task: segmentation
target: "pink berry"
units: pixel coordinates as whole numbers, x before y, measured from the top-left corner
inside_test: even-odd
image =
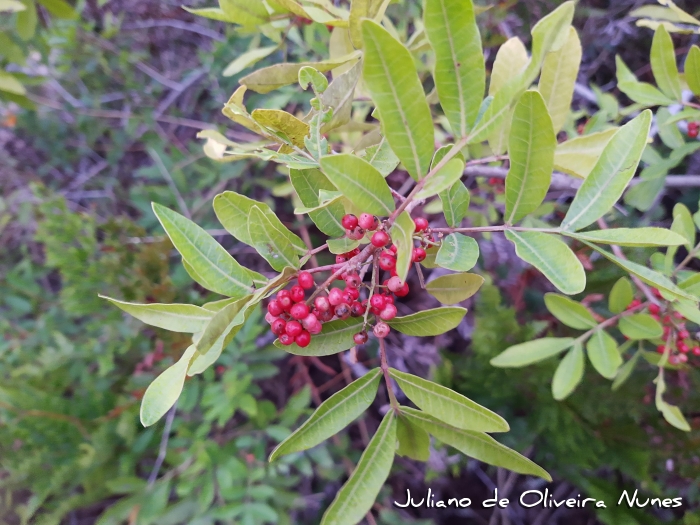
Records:
[[[352,230],[358,226],[358,218],[353,214],[346,214],[341,218],[341,223],[344,228],[348,230]]]
[[[690,337],[689,331],[683,329],[678,332],[678,338],[681,339],[686,339]]]
[[[650,314],[654,315],[658,315],[660,312],[660,306],[656,304],[650,304],[648,308]]]
[[[678,320],[680,320],[684,318],[684,316],[678,311],[674,311],[673,313],[673,317]]]
[[[360,291],[356,288],[350,287],[346,287],[344,291],[344,295],[347,295],[350,299],[349,303],[358,299],[360,295]]]
[[[372,235],[371,240],[372,245],[376,247],[381,248],[387,245],[390,241],[390,237],[386,232],[382,231],[377,231]]]
[[[684,342],[680,342],[676,344],[678,351],[684,354],[689,352],[689,348]]]
[[[378,218],[368,213],[364,213],[360,215],[358,222],[360,227],[364,229],[370,231],[375,231],[378,227]]]
[[[396,259],[392,256],[386,253],[380,256],[379,261],[379,265],[382,270],[389,271],[395,269],[396,265]]]
[[[415,262],[420,262],[424,260],[425,260],[426,256],[427,255],[425,250],[421,247],[417,247],[413,249],[412,257],[412,261]]]
[[[678,361],[681,363],[686,363],[688,360],[688,356],[685,354],[681,354],[677,356]]]
[[[349,258],[344,255],[336,255],[335,261],[336,259],[336,264],[343,264],[349,260]]]
[[[351,315],[355,317],[359,317],[363,315],[366,311],[366,306],[361,303],[357,301],[356,301],[351,304]]]
[[[700,346],[695,346],[692,348],[692,352],[694,356],[700,356]]]
[[[293,318],[298,320],[303,319],[309,315],[310,311],[308,306],[305,303],[301,302],[294,305],[290,310],[290,314]]]
[[[272,299],[268,304],[267,309],[270,314],[274,316],[278,316],[282,314],[284,310],[284,309],[278,300]]]
[[[675,365],[679,364],[679,360],[677,356],[675,355],[671,355],[668,360],[669,364],[674,365]]]
[[[335,306],[340,304],[343,300],[343,292],[338,288],[332,288],[329,293],[328,300],[331,306]]]
[[[317,323],[309,327],[308,330],[310,334],[315,335],[321,333],[322,329],[322,325],[319,321]]]
[[[311,340],[311,336],[309,332],[305,331],[301,331],[295,338],[295,343],[302,348],[308,346]]]
[[[364,236],[365,232],[362,228],[358,227],[356,228],[351,230],[347,229],[345,231],[346,236],[350,239],[353,240],[361,240]]]
[[[304,301],[305,297],[305,293],[303,288],[299,285],[293,285],[290,291],[290,298],[294,303],[298,303]]]
[[[373,331],[374,335],[379,338],[385,338],[389,334],[390,330],[389,325],[382,321],[380,321],[374,326]]]
[[[335,307],[335,314],[338,318],[342,319],[346,319],[350,316],[351,312],[350,306],[346,303],[341,303]]]
[[[319,323],[318,319],[314,313],[309,313],[308,315],[304,317],[301,321],[302,327],[307,330],[310,330],[310,327],[312,327],[318,323]]]
[[[388,294],[384,294],[386,304],[393,304],[395,303],[394,298],[392,295]]]
[[[381,311],[379,315],[381,319],[387,321],[393,319],[397,314],[397,307],[393,304],[386,304],[384,308]]]
[[[275,320],[279,318],[278,316],[274,316],[268,312],[265,315],[265,321],[269,324],[271,325]]]
[[[363,330],[363,331],[357,333],[353,335],[353,340],[356,345],[364,344],[368,341],[368,336],[367,332]]]
[[[361,282],[359,275],[356,273],[349,273],[344,279],[348,287],[357,288],[360,286]]]
[[[383,309],[386,303],[384,296],[383,296],[379,294],[375,294],[371,297],[370,301],[370,305],[371,307],[376,309],[381,310]]]
[[[313,276],[310,272],[305,271],[298,274],[298,284],[304,289],[311,289],[315,284]]]
[[[330,304],[328,298],[321,296],[315,298],[314,303],[315,306],[317,310],[322,311],[327,311],[329,310],[331,305]]]
[[[386,284],[389,290],[394,293],[401,289],[403,285],[402,281],[401,280],[398,276],[394,276],[389,279],[388,280]]]
[[[286,322],[283,320],[278,318],[277,320],[272,323],[271,328],[272,333],[279,336],[280,335],[284,333],[285,333]]]
[[[396,291],[395,294],[398,297],[403,297],[409,294],[409,287],[407,283],[404,283],[400,290]]]
[[[283,345],[288,346],[294,343],[294,337],[286,333],[279,335],[279,340]]]
[[[290,321],[286,324],[285,331],[290,337],[295,337],[300,334],[303,330],[301,323],[297,321]]]
[[[286,295],[280,298],[278,293],[277,301],[284,311],[289,311],[289,310],[294,303],[289,295]]]
[[[418,217],[414,219],[415,229],[416,232],[420,232],[425,231],[428,227],[429,225],[427,220],[423,217]]]

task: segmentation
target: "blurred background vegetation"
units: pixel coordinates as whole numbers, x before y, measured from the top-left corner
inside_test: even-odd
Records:
[[[348,463],[356,463],[369,426],[377,427],[378,409],[335,441],[269,466],[266,455],[317,403],[349,382],[352,368],[367,366],[337,355],[317,360],[291,358],[273,347],[258,314],[253,316],[213,369],[188,380],[174,416],[146,430],[138,422],[139,399],[148,383],[187,347],[186,337],[145,326],[103,303],[98,292],[138,302],[206,302],[208,293],[189,279],[149,209],[152,200],[181,211],[209,230],[247,266],[255,268],[257,259],[218,228],[210,203],[214,195],[228,188],[268,202],[291,223],[295,221],[284,176],[275,166],[256,162],[216,163],[203,155],[196,131],[212,127],[245,141],[246,130],[232,128],[220,110],[246,70],[224,77],[225,68],[246,50],[273,44],[263,36],[189,14],[173,1],[91,0],[68,4],[61,0],[20,0],[28,9],[0,14],[0,523],[52,525],[315,524],[342,482]],[[493,369],[487,361],[509,345],[531,338],[546,327],[564,333],[542,306],[546,284],[532,271],[514,263],[498,235],[481,238],[481,270],[490,277],[460,329],[433,341],[408,340],[391,347],[405,367],[430,369],[433,377],[503,415],[512,425],[505,444],[527,454],[552,473],[556,482],[548,487],[559,499],[584,494],[608,501],[608,509],[469,509],[396,509],[391,500],[403,501],[406,488],[423,495],[429,486],[442,497],[489,498],[497,485],[504,498],[544,484],[469,460],[444,448],[434,450],[426,466],[401,458],[378,501],[381,524],[416,523],[608,524],[700,523],[700,446],[698,372],[683,373],[674,392],[695,430],[687,435],[665,424],[653,406],[653,370],[638,372],[616,392],[592,372],[573,396],[561,403],[552,400],[549,383],[556,362],[520,370]],[[628,12],[646,1],[581,0],[575,22],[583,42],[584,56],[575,103],[581,122],[594,122],[600,112],[617,113],[614,58],[617,53],[644,80],[652,32],[635,26]],[[491,62],[497,46],[515,34],[527,39],[531,26],[560,2],[553,0],[495,1],[479,18]],[[292,24],[286,43],[258,64],[327,58],[329,31],[323,24]],[[284,108],[293,113],[307,109],[309,94],[289,86],[265,96],[250,95],[248,107]],[[615,505],[624,487],[647,495],[685,498],[683,509],[630,510]],[[668,226],[673,203],[680,201],[697,211],[699,190],[670,190],[647,215]],[[607,292],[621,274],[603,261],[592,264],[587,293]],[[388,11],[400,31],[413,27],[421,9],[414,0],[399,0]],[[491,214],[496,190],[484,180],[473,181],[473,201]],[[675,173],[700,173],[700,155],[694,153],[677,166]],[[683,54],[698,37],[680,36],[675,43]],[[697,3],[689,0],[678,4],[697,16]]]

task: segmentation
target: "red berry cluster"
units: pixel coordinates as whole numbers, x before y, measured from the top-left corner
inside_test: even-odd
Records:
[[[361,317],[370,312],[378,318],[372,330],[376,337],[383,338],[389,334],[390,328],[386,322],[396,317],[398,312],[394,302],[396,297],[405,297],[409,292],[409,285],[401,281],[396,272],[396,262],[397,247],[393,245],[383,223],[374,215],[363,213],[358,217],[352,214],[343,215],[341,223],[348,238],[352,240],[360,240],[369,232],[374,232],[369,240],[375,249],[373,254],[380,269],[391,274],[381,285],[372,286],[363,282],[357,267],[348,269],[340,275],[345,284],[344,288],[332,287],[325,294],[318,290],[307,301],[305,291],[315,287],[313,276],[309,271],[299,272],[296,286],[282,290],[268,303],[266,319],[272,331],[283,345],[296,344],[301,347],[308,346],[312,336],[321,332],[323,323],[336,319],[346,319],[350,317]],[[356,248],[346,253],[335,255],[336,270],[361,253],[360,249]],[[422,217],[414,218],[415,230],[419,234],[428,230],[428,221]],[[412,258],[413,262],[422,262],[427,254],[423,246],[413,248]],[[365,344],[369,338],[365,326],[353,336],[355,344]],[[361,298],[365,289],[367,298]]]
[[[662,338],[666,343],[658,345],[656,351],[661,354],[665,353],[666,345],[670,339],[671,342],[669,360],[670,364],[675,365],[687,363],[689,354],[700,357],[700,346],[696,340],[692,338],[690,332],[686,329],[685,318],[679,311],[672,311],[669,305],[665,303],[661,305],[652,303],[648,307],[648,311],[651,316],[662,324],[663,328],[663,333]],[[643,303],[638,299],[634,299],[627,308],[627,310],[637,308]],[[661,299],[662,295],[658,289],[653,289],[653,292],[656,297]],[[673,344],[675,341],[675,348]]]
[[[700,122],[692,121],[694,122],[688,122],[687,127],[687,134],[689,138],[693,138],[694,139],[698,137],[700,130]]]

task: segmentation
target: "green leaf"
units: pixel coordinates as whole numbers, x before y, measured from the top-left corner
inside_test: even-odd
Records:
[[[249,198],[232,191],[227,191],[217,195],[214,199],[213,207],[219,221],[230,234],[243,243],[253,246],[248,227],[253,207],[258,207],[263,213],[277,236],[281,235],[286,237],[287,243],[294,247],[297,254],[303,255],[309,250],[302,240],[287,229],[273,211],[264,203]]]
[[[696,273],[678,283],[678,287],[689,293],[695,295],[700,295],[700,273]]]
[[[332,108],[333,112],[330,121],[323,122],[321,126],[321,132],[326,133],[347,123],[351,120],[352,104],[354,97],[355,89],[362,72],[362,64],[358,62],[347,71],[342,74],[336,75],[334,71],[334,79],[320,97],[323,106]]]
[[[561,130],[569,113],[575,85],[582,57],[581,43],[575,28],[569,27],[568,38],[562,47],[556,51],[550,51],[545,57],[539,82],[538,89],[544,100],[552,120],[553,129],[555,133]]]
[[[588,356],[593,366],[599,374],[608,379],[613,379],[622,363],[622,359],[617,347],[615,339],[602,329],[594,331],[587,344],[587,350]]]
[[[338,255],[346,253],[352,250],[360,245],[360,241],[356,240],[352,240],[346,237],[344,237],[337,239],[328,239],[327,243],[330,253]]]
[[[252,119],[261,126],[275,135],[283,138],[285,142],[289,142],[299,148],[304,148],[305,144],[304,138],[309,135],[310,128],[308,124],[300,120],[294,116],[282,110],[266,109],[255,109],[251,114]]]
[[[158,421],[176,402],[181,392],[183,387],[188,366],[196,350],[194,345],[190,345],[186,350],[180,359],[160,374],[148,387],[145,392],[141,403],[140,414],[140,420],[143,426],[147,427],[152,425]]]
[[[510,429],[508,423],[501,416],[448,388],[414,375],[408,374],[390,367],[389,374],[397,383],[406,396],[422,410],[438,419],[448,423],[454,427],[465,430],[472,430],[484,432],[506,432]]]
[[[686,432],[690,432],[691,428],[687,421],[678,407],[670,404],[664,401],[660,406],[660,410],[665,420],[674,427]]]
[[[470,200],[470,193],[462,181],[458,181],[448,189],[439,193],[443,211],[446,222],[450,227],[458,227],[468,212]]]
[[[283,63],[259,69],[240,79],[239,83],[245,86],[249,89],[258,93],[264,94],[289,84],[297,83],[299,70],[305,67],[312,67],[320,72],[326,72],[358,58],[361,54],[358,50],[347,55],[333,59],[317,62]]]
[[[571,350],[569,350],[557,367],[552,382],[552,391],[554,399],[561,401],[570,395],[577,387],[583,378],[585,362],[582,345],[576,342]]]
[[[428,433],[403,415],[399,414],[397,421],[397,436],[398,444],[397,453],[398,455],[419,461],[427,461],[430,455],[430,437]]]
[[[663,93],[669,97],[678,101],[681,100],[681,84],[676,62],[675,52],[673,42],[668,32],[662,23],[655,31],[652,43],[650,61],[653,74],[657,84]]]
[[[315,208],[320,204],[318,194],[319,190],[326,190],[331,191],[337,189],[318,169],[302,170],[290,169],[290,180],[297,194],[304,205],[309,208]],[[340,221],[345,213],[344,207],[341,202],[333,202],[325,207],[309,213],[311,219],[322,232],[331,237],[338,237],[344,234],[344,229]]]
[[[322,157],[320,161],[322,170],[334,186],[357,207],[368,213],[379,216],[389,216],[395,209],[394,200],[388,185],[380,172],[364,159],[352,154],[341,154]]]
[[[458,158],[452,158],[436,173],[429,178],[424,186],[414,197],[416,200],[425,199],[438,194],[449,189],[454,185],[459,182],[463,174],[465,164],[463,160]]]
[[[309,345],[303,348],[295,344],[288,346],[282,345],[278,340],[274,343],[277,347],[295,355],[310,356],[321,356],[332,355],[348,349],[354,346],[353,335],[362,330],[363,318],[349,318],[345,320],[335,320],[323,324],[322,333],[313,336]]]
[[[406,316],[398,317],[386,322],[393,328],[406,335],[415,336],[433,336],[442,334],[457,327],[466,314],[467,310],[460,307],[441,307],[437,308],[425,310]]]
[[[26,95],[26,88],[22,84],[16,77],[11,74],[4,71],[0,71],[0,91],[2,91],[18,95]]]
[[[630,280],[626,277],[621,277],[615,284],[611,290],[609,298],[609,309],[614,315],[624,311],[634,298],[634,291]]]
[[[667,105],[672,105],[675,101],[668,97],[651,84],[644,82],[639,82],[628,67],[618,55],[616,59],[617,76],[619,89],[635,102],[646,106]]]
[[[475,265],[479,256],[479,246],[476,240],[472,238],[459,233],[452,233],[443,238],[435,259],[435,263],[440,267],[456,271],[464,272],[472,269]]]
[[[543,201],[550,186],[556,140],[552,122],[541,94],[536,91],[526,91],[521,97],[514,111],[509,141],[510,168],[506,177],[505,186],[506,206],[505,217],[508,224],[516,222],[537,209]]]
[[[609,260],[634,275],[647,284],[660,290],[668,293],[673,296],[686,299],[697,302],[699,298],[687,293],[674,284],[670,279],[644,266],[625,259],[622,259],[592,244],[582,241],[583,243],[597,251]]]
[[[561,322],[569,327],[581,330],[586,330],[598,325],[593,316],[584,305],[565,296],[554,293],[547,293],[544,298],[547,309]]]
[[[583,240],[593,243],[606,244],[611,244],[621,246],[639,247],[654,246],[676,246],[684,244],[684,238],[674,232],[663,228],[651,227],[641,227],[639,228],[618,228],[574,233],[563,231],[562,234],[576,239]]]
[[[312,86],[313,91],[318,94],[322,93],[327,89],[329,84],[327,77],[312,67],[307,66],[300,68],[298,75],[298,81],[303,90],[307,90],[309,86]]]
[[[456,273],[437,277],[426,284],[426,290],[439,301],[444,304],[455,304],[461,302],[474,295],[479,290],[485,279],[479,275],[471,273]]]
[[[540,232],[519,232],[508,230],[504,234],[515,245],[516,253],[520,258],[537,268],[560,291],[568,295],[573,295],[581,292],[585,289],[586,279],[585,272],[580,261],[567,245],[557,237]]]
[[[578,136],[557,145],[554,157],[554,168],[558,170],[576,177],[584,179],[588,176],[598,161],[605,147],[616,132],[618,128],[611,128],[607,130],[582,136]]]
[[[686,82],[691,90],[696,96],[700,97],[700,47],[693,45],[690,50],[686,58],[684,69]]]
[[[258,26],[263,24],[269,20],[269,15],[265,6],[261,1],[252,0],[219,0],[220,7],[230,18],[233,22],[245,26]]]
[[[380,114],[383,133],[394,152],[411,176],[418,181],[428,173],[434,149],[434,132],[432,118],[422,85],[418,76],[413,58],[409,51],[376,22],[365,19],[362,23],[362,30],[365,56],[364,61],[364,80]]]
[[[472,0],[426,0],[424,12],[425,32],[435,53],[435,62],[434,79],[441,105],[450,125],[455,137],[464,137],[475,120],[481,104],[485,86],[485,67],[480,35],[476,21]]]
[[[394,153],[385,137],[382,137],[381,141],[377,144],[366,148],[365,156],[364,158],[371,164],[385,177],[392,173],[399,163],[399,160]]]
[[[257,291],[255,295],[248,296],[229,304],[217,312],[213,316],[201,335],[196,341],[195,345],[199,354],[205,356],[212,351],[219,352],[223,349],[225,339],[233,332],[235,334],[243,325],[246,319],[246,314],[249,308],[259,301],[260,294]],[[253,300],[255,296],[258,300]]]
[[[201,307],[188,304],[160,304],[156,303],[144,304],[126,302],[100,295],[99,297],[106,299],[119,308],[145,323],[156,327],[175,332],[192,333],[202,331],[212,317],[213,313]]]
[[[642,354],[640,352],[636,352],[631,359],[626,362],[619,368],[612,385],[611,389],[614,391],[620,388],[626,381],[631,375],[634,369]]]
[[[221,74],[225,77],[233,76],[253,65],[262,59],[268,56],[278,49],[277,45],[250,49],[249,51],[248,51],[240,55],[226,66]]]
[[[526,366],[548,358],[560,353],[568,348],[572,347],[575,341],[573,338],[565,337],[567,338],[543,338],[515,345],[510,347],[489,361],[492,366],[503,368],[518,368]]]
[[[186,6],[181,6],[184,10],[192,14],[206,18],[225,22],[234,23],[235,21],[231,16],[225,12],[220,8],[201,8],[197,9],[193,8],[190,8]]]
[[[246,269],[242,266],[212,237],[203,229],[193,222],[180,214],[153,202],[152,206],[155,214],[175,247],[199,278],[197,282],[209,290],[231,297],[242,297],[251,291],[252,280]]]
[[[406,407],[401,407],[401,411],[407,418],[427,431],[441,442],[453,447],[468,456],[488,464],[508,469],[518,473],[538,476],[551,482],[551,476],[543,469],[530,460],[511,449],[501,444],[491,437],[484,433],[458,429],[451,426],[423,412]]]
[[[393,410],[389,410],[384,417],[380,425],[349,479],[337,494],[334,500],[323,516],[321,525],[354,525],[360,522],[371,508],[380,490],[388,477],[393,463],[396,446],[396,420]]]
[[[311,416],[299,428],[276,447],[269,456],[269,462],[273,461],[281,456],[309,449],[319,444],[339,432],[367,410],[375,398],[381,375],[381,369],[375,368],[333,395],[321,404]]]
[[[276,230],[273,225],[262,211],[256,206],[252,206],[248,224],[250,237],[253,246],[258,252],[276,271],[280,271],[287,267],[299,268],[300,263],[299,258],[295,249],[288,241],[288,236]]]
[[[689,251],[695,245],[696,235],[696,228],[691,214],[687,207],[681,203],[676,203],[673,209],[673,223],[671,228],[677,237],[681,237],[684,241],[674,244],[685,244]]]
[[[413,234],[415,230],[415,224],[409,213],[404,210],[397,218],[391,228],[390,233],[393,243],[397,248],[397,255],[396,272],[401,281],[405,282],[411,264],[413,249]]]
[[[655,339],[661,337],[663,333],[663,329],[660,323],[654,319],[651,315],[640,313],[642,314],[635,314],[623,317],[619,320],[618,327],[624,336],[632,340]]]
[[[562,224],[563,229],[575,231],[591,224],[608,212],[619,199],[635,172],[645,146],[651,123],[651,112],[646,110],[633,120],[621,127],[609,141],[596,165],[580,187],[566,215]]]

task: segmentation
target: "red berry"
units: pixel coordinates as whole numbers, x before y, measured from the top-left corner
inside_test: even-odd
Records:
[[[398,249],[396,245],[393,244],[386,249],[391,252],[395,255],[397,254],[397,251]]]
[[[684,319],[684,316],[678,311],[674,311],[673,313],[673,317],[678,320]]]
[[[324,311],[328,311],[330,308],[330,304],[328,300],[328,298],[321,296],[315,298],[314,303],[316,309],[323,312]]]
[[[409,294],[409,287],[407,283],[404,283],[400,290],[396,291],[395,294],[398,297],[403,297]]]
[[[274,316],[278,316],[281,315],[284,310],[284,308],[280,304],[278,300],[272,299],[268,304],[267,309],[270,314]]]
[[[358,225],[358,218],[353,214],[347,214],[342,217],[341,222],[342,226],[346,229],[351,230],[355,229]]]
[[[684,354],[689,352],[689,348],[685,343],[681,341],[682,342],[678,342],[676,346],[679,352],[680,352]]]
[[[317,323],[309,327],[308,330],[310,334],[315,335],[321,333],[322,329],[322,325],[321,322],[317,322]]]
[[[395,268],[392,268],[389,272],[391,277],[395,277],[398,276],[398,275]]]
[[[665,351],[665,345],[662,344],[657,346],[656,350],[659,354],[663,354]]]
[[[689,122],[687,128],[687,134],[689,138],[697,138],[700,131],[700,124],[697,122]]]
[[[361,282],[359,275],[356,273],[349,273],[344,279],[346,283],[347,287],[357,288],[360,286]]]
[[[401,280],[398,276],[392,276],[386,283],[387,287],[390,291],[395,293],[397,291],[403,286],[403,284]]]
[[[660,312],[660,306],[656,304],[650,304],[648,308],[650,314],[654,315],[658,315]]]
[[[345,293],[349,298],[350,296],[350,302],[357,300],[359,298],[360,294],[359,290],[356,288],[350,287],[346,287],[345,289]]]
[[[700,346],[694,346],[692,349],[692,351],[693,355],[698,356],[700,356]]]
[[[301,323],[297,321],[290,321],[286,324],[285,331],[290,337],[295,337],[300,334],[303,330]]]
[[[386,304],[394,304],[394,298],[392,295],[388,294],[384,294]]]
[[[278,316],[274,316],[268,312],[265,315],[265,321],[269,324],[271,325],[275,320],[279,318]]]
[[[362,213],[359,218],[359,226],[366,230],[373,231],[378,228],[378,219],[373,215],[366,213]]]
[[[346,319],[350,316],[351,312],[350,307],[347,303],[340,303],[340,304],[336,306],[334,311],[336,316],[341,319]]]
[[[670,327],[668,326],[663,326],[663,330],[662,339],[665,340],[670,336]]]
[[[390,237],[386,232],[382,231],[377,231],[372,235],[371,239],[371,243],[376,247],[381,248],[387,245],[390,241]]]
[[[336,259],[336,264],[343,264],[349,260],[349,258],[344,255],[336,255],[335,261]]]
[[[319,311],[315,314],[319,320],[319,321],[323,322],[327,322],[331,320],[333,318],[334,314],[333,310],[329,308],[328,310],[323,311]]]
[[[379,315],[381,319],[387,321],[393,319],[398,314],[397,309],[395,305],[391,304],[386,304],[384,308],[381,311]]]
[[[358,345],[366,343],[368,339],[368,335],[366,331],[362,331],[355,334],[354,333],[353,339],[355,344]]]
[[[675,365],[679,364],[679,360],[677,356],[675,355],[671,355],[668,360],[669,364],[674,365]]]
[[[279,335],[279,340],[283,345],[288,346],[294,343],[294,337],[286,333]]]
[[[426,251],[422,248],[418,247],[413,249],[412,260],[414,262],[420,262],[426,259]]]
[[[681,354],[677,356],[679,363],[686,363],[688,360],[688,356],[685,354]]]
[[[312,274],[306,271],[303,271],[298,276],[298,284],[304,289],[311,289],[315,284]]]
[[[346,229],[345,231],[346,237],[347,237],[352,240],[360,240],[364,237],[365,233],[365,232],[362,228],[358,227],[355,228],[351,230]]]
[[[356,301],[351,304],[351,315],[355,317],[359,317],[363,315],[366,311],[366,306],[361,303],[357,301]]]
[[[283,320],[278,318],[277,320],[272,323],[271,328],[272,333],[279,336],[280,335],[284,333],[285,333],[286,322]]]
[[[342,302],[348,304],[352,303],[355,299],[348,289],[347,288],[344,292],[343,290],[342,298]],[[358,297],[359,297],[359,293],[356,289],[355,291],[358,293]]]
[[[311,336],[309,332],[305,331],[301,331],[295,338],[295,343],[302,348],[308,346],[311,340]]]
[[[284,295],[286,296],[280,297],[278,293],[277,300],[279,304],[284,310],[285,311],[289,311],[289,310],[294,303],[289,295]],[[287,290],[282,290],[285,291]]]
[[[310,313],[302,319],[301,320],[302,327],[307,330],[319,323],[318,319],[314,313]]]
[[[304,301],[305,297],[305,293],[303,288],[298,285],[293,285],[290,291],[290,297],[293,302],[298,303]]]
[[[374,294],[370,299],[370,304],[372,308],[375,308],[379,310],[382,310],[386,304],[386,302],[384,296],[379,294]]]
[[[328,300],[331,306],[335,306],[340,304],[343,300],[343,292],[338,288],[332,288],[329,293]]]
[[[627,307],[627,310],[629,310],[637,307],[643,303],[638,299],[635,299],[631,301]]]
[[[658,298],[662,298],[662,295],[659,289],[655,288],[653,288],[652,291],[653,295]]]
[[[374,335],[379,338],[384,338],[388,335],[390,331],[390,327],[385,322],[381,321],[374,326],[373,331]]]
[[[686,339],[690,337],[690,335],[688,331],[686,330],[680,330],[678,333],[678,338],[681,339]]]
[[[414,219],[415,229],[415,231],[418,232],[425,231],[428,227],[429,225],[427,220],[423,217],[418,217]]]
[[[389,271],[395,269],[396,265],[396,259],[392,256],[387,253],[385,253],[380,256],[379,261],[379,266],[382,270]]]

